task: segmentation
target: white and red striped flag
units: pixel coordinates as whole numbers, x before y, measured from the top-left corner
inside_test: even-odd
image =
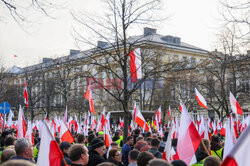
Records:
[[[248,166],[250,162],[250,127],[247,127],[247,128],[241,135],[238,140],[235,144],[232,149],[227,156],[223,162],[221,166]]]
[[[195,87],[195,95],[199,105],[204,108],[207,109],[207,103],[205,99],[199,92]]]
[[[179,131],[177,147],[177,153],[179,157],[179,159],[184,161],[187,165],[192,165],[190,164],[196,163],[196,158],[195,153],[201,141],[201,138],[191,118],[188,113],[188,111],[183,103],[181,102],[180,104],[182,108],[182,112],[181,117]]]
[[[29,104],[28,99],[27,86],[28,86],[26,82],[25,83],[24,96],[24,102],[26,105],[27,108]]]
[[[232,112],[236,114],[241,114],[239,115],[243,116],[243,112],[241,107],[237,101],[232,93],[230,91],[230,103],[232,111]]]
[[[37,166],[60,166],[61,164],[61,159],[63,158],[63,154],[60,149],[53,135],[49,129],[46,122],[44,122],[43,125],[41,141],[39,150],[38,157]]]
[[[84,96],[89,102],[89,109],[91,113],[95,114],[94,104],[93,101],[93,96],[91,88],[90,90],[90,85],[87,86],[87,90],[84,95]]]
[[[31,142],[33,146],[35,145],[34,142],[34,138],[33,134],[31,121],[28,121],[28,125],[26,135],[25,133],[25,138],[26,138]]]
[[[104,128],[104,138],[105,146],[108,147],[109,147],[112,142],[112,140],[111,136],[109,132],[108,125],[108,123],[105,123],[103,130]]]
[[[132,51],[129,53],[130,59],[130,66],[131,78],[131,82],[136,82],[138,78],[139,79],[142,78],[142,73],[141,66],[142,64],[141,59],[141,55],[140,48],[136,48],[136,49]]]
[[[160,126],[162,122],[161,113],[161,105],[157,111],[156,115],[157,117],[158,123]]]
[[[171,108],[169,104],[168,114],[170,121],[171,119]]]
[[[68,128],[64,121],[61,121],[60,136],[60,137],[62,141],[66,141],[70,143],[73,143],[74,142],[74,138]]]
[[[26,122],[24,116],[23,110],[20,104],[19,109],[18,120],[17,125],[18,131],[17,136],[18,140],[20,138],[24,138],[26,133]]]
[[[147,123],[146,122],[146,121],[141,113],[141,112],[138,108],[137,106],[136,116],[135,121],[139,126],[143,128],[147,131],[149,130],[149,127]]]
[[[67,107],[66,105],[65,115],[64,113],[63,121],[66,123],[67,123]]]

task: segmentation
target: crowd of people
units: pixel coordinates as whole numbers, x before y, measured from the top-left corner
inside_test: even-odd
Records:
[[[168,161],[164,160],[164,149],[167,139],[169,130],[166,130],[163,137],[160,137],[157,132],[149,132],[143,133],[141,129],[136,129],[126,138],[125,143],[123,140],[122,131],[120,130],[113,131],[112,142],[108,148],[105,145],[103,132],[96,133],[93,131],[89,131],[87,136],[80,134],[74,134],[75,142],[71,144],[68,142],[61,142],[60,138],[55,138],[64,157],[61,160],[61,165],[64,166],[68,165],[75,166],[87,165],[88,166],[186,166],[187,164],[181,160],[174,160]],[[17,165],[29,166],[36,165],[39,150],[40,142],[38,131],[34,131],[34,145],[25,138],[16,139],[16,130],[7,128],[1,133],[0,142],[1,146],[0,153],[2,166],[11,165],[19,166]],[[203,138],[195,154],[197,162],[191,166],[218,166],[221,164],[223,157],[223,137],[220,134],[216,135],[212,135],[210,140]],[[172,146],[175,151],[176,149],[178,139],[172,139]]]

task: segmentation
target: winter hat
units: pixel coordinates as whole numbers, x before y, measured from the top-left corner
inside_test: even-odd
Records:
[[[96,138],[92,140],[90,144],[92,150],[93,150],[102,146],[105,145],[103,141],[101,139],[97,138]]]

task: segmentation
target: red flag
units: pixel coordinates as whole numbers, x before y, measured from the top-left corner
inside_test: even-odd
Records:
[[[42,134],[39,151],[37,165],[40,166],[60,166],[61,164],[61,159],[63,158],[63,154],[60,149],[53,135],[49,129],[46,122],[43,125]]]
[[[92,91],[89,86],[88,84],[87,89],[87,90],[85,94],[84,93],[84,97],[89,101],[89,108],[91,113],[95,114],[95,112],[93,100],[93,96]]]
[[[199,105],[204,108],[207,109],[207,103],[203,96],[199,93],[199,92],[195,87],[195,95]]]
[[[73,143],[74,142],[74,138],[68,128],[64,121],[61,121],[61,123],[60,136],[62,141],[66,141],[70,143]]]
[[[138,78],[139,79],[142,78],[141,63],[141,61],[140,48],[138,48],[134,50],[129,53],[130,59],[130,66],[131,78],[131,82],[136,82]]]
[[[169,104],[168,114],[170,121],[171,119],[171,108]]]
[[[239,115],[243,116],[243,112],[241,107],[231,92],[230,93],[230,100],[231,108],[233,112],[233,113],[237,114],[241,114]]]
[[[24,102],[26,105],[27,108],[29,104],[28,99],[27,87],[27,83],[25,81],[25,85],[24,96]]]
[[[18,119],[17,126],[18,129],[17,134],[17,138],[24,138],[26,133],[26,122],[24,116],[23,110],[20,104],[19,109]]]

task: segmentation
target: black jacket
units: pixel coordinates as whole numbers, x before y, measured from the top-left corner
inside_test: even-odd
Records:
[[[87,166],[95,166],[103,162],[105,162],[105,159],[99,155],[96,151],[92,150],[90,151],[89,152],[89,160]]]
[[[204,159],[209,156],[208,154],[202,151],[198,150],[195,152],[195,153],[197,161],[198,162]]]
[[[106,161],[112,163],[118,166],[123,166],[123,164],[118,162],[111,158],[110,158]]]
[[[69,159],[67,154],[65,153],[63,153],[64,158],[67,164],[67,165],[71,165],[71,160]],[[63,159],[61,159],[61,166],[65,166],[64,161],[63,163]]]

